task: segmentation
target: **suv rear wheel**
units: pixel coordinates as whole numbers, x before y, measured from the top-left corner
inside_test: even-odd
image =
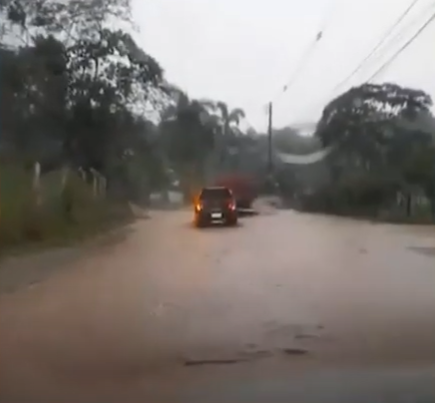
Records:
[[[204,219],[202,219],[198,216],[196,216],[195,219],[194,223],[196,228],[204,228],[206,225],[206,223]]]
[[[229,226],[236,226],[238,223],[238,219],[236,218],[231,218],[227,220],[226,224]]]

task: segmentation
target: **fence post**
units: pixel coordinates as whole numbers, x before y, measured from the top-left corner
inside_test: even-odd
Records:
[[[64,167],[62,171],[61,186],[61,191],[62,193],[65,189],[66,188],[69,176],[69,169],[68,167]]]
[[[107,181],[105,177],[101,175],[100,178],[100,188],[101,196],[104,197],[105,197],[106,193]]]
[[[92,175],[92,181],[93,193],[93,197],[95,198],[97,197],[98,189],[98,172],[91,168],[90,170]]]
[[[41,166],[39,162],[35,162],[34,168],[33,183],[33,190],[35,195],[36,201],[37,206],[40,206],[42,203],[42,197],[40,189]]]

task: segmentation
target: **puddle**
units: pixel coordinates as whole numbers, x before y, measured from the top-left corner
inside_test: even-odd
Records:
[[[409,247],[409,249],[417,253],[432,257],[435,257],[435,247]]]
[[[282,354],[289,356],[304,356],[310,353],[307,349],[299,348],[282,348],[274,350],[258,350],[243,352],[232,357],[221,357],[211,358],[213,357],[205,358],[187,358],[183,360],[183,365],[187,367],[202,366],[232,365],[242,363],[251,362],[255,360],[265,359]]]
[[[295,337],[296,340],[302,340],[319,339],[320,337],[321,336],[314,334],[305,334],[301,333],[303,334],[296,334]]]
[[[286,348],[282,350],[284,354],[289,355],[306,355],[310,352],[308,350],[299,348]]]
[[[232,359],[206,359],[200,360],[202,359],[193,360],[195,359],[189,360],[185,360],[184,362],[184,366],[194,366],[215,365],[228,365],[240,363],[248,361],[248,359],[246,358],[234,358]]]
[[[252,361],[267,358],[273,355],[273,351],[263,350],[255,350],[251,351],[248,351],[237,353],[232,356],[220,357],[209,357],[187,358],[183,360],[183,365],[190,367],[196,366],[215,365],[230,365]]]

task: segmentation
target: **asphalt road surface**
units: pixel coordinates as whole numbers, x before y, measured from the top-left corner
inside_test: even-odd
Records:
[[[156,212],[151,219],[136,223],[124,241],[108,245],[82,259],[69,262],[69,267],[38,284],[0,297],[0,403],[45,403],[240,402],[354,403],[363,402],[435,402],[435,230],[375,224],[282,211],[244,219],[238,228],[192,229],[190,212]]]

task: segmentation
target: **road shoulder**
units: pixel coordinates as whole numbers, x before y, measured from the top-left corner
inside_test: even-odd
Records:
[[[77,264],[80,260],[88,258],[92,254],[101,252],[102,249],[109,248],[121,242],[123,242],[132,230],[133,223],[118,226],[104,233],[90,239],[71,245],[40,250],[34,250],[28,253],[22,251],[18,254],[3,257],[0,263],[0,295],[12,293],[21,289],[32,286],[45,280],[54,275],[64,271],[70,267]]]

